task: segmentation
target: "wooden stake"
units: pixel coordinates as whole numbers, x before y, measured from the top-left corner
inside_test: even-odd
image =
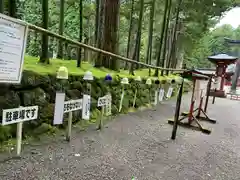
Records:
[[[18,124],[17,122],[17,156],[20,156],[21,152],[22,138],[22,128],[23,122],[19,122]]]
[[[122,91],[121,98],[119,106],[119,112],[121,112],[123,102],[125,91],[123,86]]]
[[[135,93],[133,103],[133,109],[135,106],[137,94],[137,90],[136,88]]]
[[[67,133],[66,140],[69,141],[71,140],[71,136],[72,126],[72,115],[73,117],[72,112],[69,112],[68,115],[68,122]]]

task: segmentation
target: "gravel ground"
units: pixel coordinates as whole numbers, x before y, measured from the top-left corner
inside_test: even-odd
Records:
[[[106,128],[102,131],[92,131],[81,133],[73,132],[73,139],[69,144],[60,139],[56,139],[51,143],[45,143],[39,146],[25,146],[22,159],[18,160],[12,160],[0,163],[0,180],[67,180],[131,180],[132,176],[139,180],[228,180],[240,180],[240,143],[239,139],[240,127],[240,123],[237,114],[240,108],[240,102],[223,99],[216,99],[216,105],[209,104],[209,114],[217,120],[217,124],[204,123],[205,126],[212,128],[212,135],[205,135],[200,132],[178,127],[177,139],[173,141],[169,139],[171,134],[172,126],[167,124],[167,118],[172,117],[174,110],[174,101],[165,102],[154,110],[147,110],[120,116],[108,124]],[[190,96],[185,96],[183,102],[185,107]],[[5,155],[0,155],[0,161]]]

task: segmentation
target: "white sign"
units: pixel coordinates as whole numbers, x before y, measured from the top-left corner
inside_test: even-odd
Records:
[[[21,21],[7,16],[2,14],[0,14],[0,66],[0,82],[3,83],[20,83],[21,81],[23,64],[24,62],[25,46],[26,48],[27,35],[28,29],[27,24]]]
[[[18,108],[10,109],[3,110],[2,119],[2,125],[7,125],[22,122],[37,119],[38,117],[38,106],[31,106],[27,107],[22,107]]]
[[[91,104],[89,103],[91,103],[91,99],[90,95],[83,95],[82,111],[82,119],[87,120],[91,119],[90,118],[90,108]]]
[[[107,96],[103,96],[103,97],[98,98],[98,102],[97,106],[99,107],[104,106],[107,104]]]
[[[64,123],[63,122],[64,106],[65,97],[65,93],[56,93],[55,104],[54,119],[54,120],[53,124],[55,125]]]
[[[155,96],[154,105],[157,105],[158,92],[159,91],[155,90]]]
[[[173,88],[171,87],[169,87],[167,94],[167,96],[165,97],[170,98],[172,96]]]
[[[164,95],[164,89],[162,87],[159,91],[159,100],[160,102],[163,101]]]
[[[78,110],[82,109],[82,99],[78,99],[76,100],[72,100],[64,102],[64,113],[65,113]]]
[[[110,116],[111,114],[111,109],[112,99],[111,94],[108,94],[107,97],[107,102],[105,110],[106,108],[106,116]]]

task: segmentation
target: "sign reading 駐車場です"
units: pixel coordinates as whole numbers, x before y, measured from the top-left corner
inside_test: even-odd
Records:
[[[10,17],[2,14],[0,14],[0,68],[0,82],[3,83],[8,83],[17,84],[21,82],[22,72],[24,59],[25,49],[27,39],[27,35],[28,29],[27,23],[24,22]]]
[[[30,106],[28,107],[22,107],[11,109],[4,109],[2,115],[2,125],[7,125],[22,122],[37,119],[38,117],[38,106]]]

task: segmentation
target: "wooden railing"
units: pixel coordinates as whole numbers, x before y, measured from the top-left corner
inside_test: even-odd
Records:
[[[28,26],[30,30],[36,31],[42,33],[44,33],[51,37],[53,37],[66,42],[75,46],[83,48],[96,52],[101,53],[105,55],[112,56],[110,57],[116,58],[125,62],[141,65],[141,66],[149,68],[161,70],[163,71],[180,72],[184,71],[184,69],[179,69],[167,68],[159,67],[141,62],[138,62],[134,60],[118,55],[92,46],[79,42],[63,36],[55,33],[43,28],[37,26],[29,23],[27,23]]]

